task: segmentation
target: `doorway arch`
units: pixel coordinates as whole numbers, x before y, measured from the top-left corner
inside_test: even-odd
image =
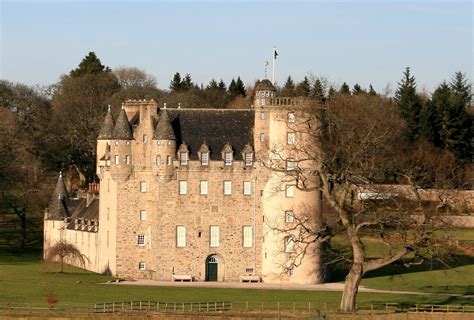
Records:
[[[223,281],[224,279],[224,261],[221,256],[220,256],[216,254],[212,254],[207,257],[205,263],[205,281]]]

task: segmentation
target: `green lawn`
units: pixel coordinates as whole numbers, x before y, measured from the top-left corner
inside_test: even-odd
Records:
[[[264,301],[266,306],[279,301],[312,302],[313,306],[323,306],[325,301],[330,308],[336,308],[342,294],[338,292],[317,292],[277,290],[202,288],[184,288],[168,287],[109,285],[103,283],[113,278],[92,273],[70,267],[66,268],[66,273],[43,273],[40,258],[41,254],[38,250],[20,253],[3,249],[0,249],[0,306],[9,303],[22,303],[45,304],[47,293],[53,292],[61,304],[87,304],[116,301],[143,300],[170,302],[189,302],[220,301],[227,300],[235,302],[240,301]],[[420,303],[439,304],[473,304],[469,299],[434,296],[417,296],[378,294],[367,294],[361,293],[358,300],[359,305],[378,304],[389,302],[396,302],[406,304]],[[389,283],[387,279],[379,283]],[[367,280],[377,282],[376,278]]]

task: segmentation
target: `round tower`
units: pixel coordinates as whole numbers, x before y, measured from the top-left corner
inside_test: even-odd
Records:
[[[158,121],[153,136],[153,152],[154,156],[152,158],[153,164],[152,168],[154,173],[163,179],[171,179],[174,173],[173,160],[175,160],[176,150],[176,138],[166,109],[160,109],[158,117]]]
[[[273,104],[271,102],[275,97],[276,93],[276,89],[273,85],[270,80],[266,79],[261,80],[256,82],[255,88],[254,107],[259,108]]]
[[[132,145],[133,135],[131,127],[128,120],[127,115],[123,107],[122,107],[113,131],[113,138],[110,149],[110,170],[113,179],[123,180],[127,180],[132,172]]]

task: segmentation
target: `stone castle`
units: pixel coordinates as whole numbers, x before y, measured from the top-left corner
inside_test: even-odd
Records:
[[[136,279],[216,281],[253,281],[307,283],[319,283],[319,249],[312,243],[306,248],[304,261],[294,264],[294,257],[300,253],[291,233],[280,230],[290,230],[295,223],[298,210],[309,210],[317,216],[321,215],[321,195],[317,192],[305,192],[298,190],[291,178],[291,172],[297,165],[297,153],[295,145],[304,143],[305,137],[297,127],[305,124],[305,99],[277,97],[275,87],[267,79],[257,82],[252,105],[247,109],[194,109],[158,107],[154,101],[130,100],[124,103],[116,120],[109,109],[97,138],[97,175],[100,180],[99,187],[89,192],[86,197],[69,199],[61,175],[44,220],[44,252],[61,239],[73,244],[86,256],[85,268],[95,272]],[[286,155],[280,170],[269,169],[268,162],[277,163],[282,154]]]

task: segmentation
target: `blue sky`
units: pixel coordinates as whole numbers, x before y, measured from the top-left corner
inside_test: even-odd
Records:
[[[239,74],[247,85],[264,75],[264,60],[271,60],[273,45],[278,49],[276,76],[277,83],[282,84],[288,75],[299,81],[306,75],[324,76],[337,86],[346,80],[352,88],[356,82],[366,88],[371,82],[376,90],[382,91],[389,82],[394,89],[406,66],[410,66],[417,79],[419,90],[432,91],[442,80],[450,78],[455,71],[462,70],[472,79],[473,59],[473,6],[471,1],[315,1],[110,1],[1,1],[1,55],[0,78],[15,82],[44,85],[56,82],[61,75],[76,67],[88,51],[94,51],[104,64],[113,68],[122,65],[140,67],[156,77],[160,88],[167,88],[174,72],[190,73],[196,82],[206,84],[211,78],[222,79],[227,83]]]

